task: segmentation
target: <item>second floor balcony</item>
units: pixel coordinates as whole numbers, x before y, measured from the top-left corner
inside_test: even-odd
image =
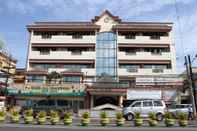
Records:
[[[118,53],[118,59],[123,60],[171,60],[172,58],[171,53],[169,52],[153,53],[149,52],[139,52],[129,53],[121,51],[121,52]]]
[[[51,51],[47,53],[44,53],[44,54],[39,51],[31,51],[29,54],[29,59],[50,59],[48,60],[53,59],[65,59],[69,60],[70,58],[71,60],[75,59],[73,60],[78,59],[86,59],[84,60],[90,59],[94,59],[96,58],[95,54],[96,55],[94,51],[85,51],[79,52],[63,51]]]

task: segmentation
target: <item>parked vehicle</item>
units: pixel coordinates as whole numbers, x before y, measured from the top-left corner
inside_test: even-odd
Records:
[[[188,108],[193,106],[190,104],[176,104],[169,106],[168,111],[168,112],[172,113],[173,117],[176,117],[177,118],[179,113],[184,113],[188,115],[189,111],[188,109],[190,109]]]
[[[163,121],[163,117],[166,109],[166,106],[163,100],[144,99],[142,100],[132,100],[124,101],[123,104],[123,113],[126,120],[130,120],[130,121],[134,119],[134,115],[137,111],[138,112],[140,113],[142,117],[148,117],[148,115],[150,112],[154,112],[156,115],[157,120],[161,121],[162,119]]]

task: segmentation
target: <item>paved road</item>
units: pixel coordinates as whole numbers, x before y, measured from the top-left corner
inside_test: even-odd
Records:
[[[197,131],[197,129],[196,127],[184,128],[176,127],[168,128],[162,127],[164,128],[156,128],[158,127],[153,128],[147,127],[149,128],[139,127],[141,128],[131,127],[118,127],[120,128],[112,127],[83,127],[77,126],[71,127],[59,126],[43,125],[44,126],[36,125],[20,125],[10,124],[6,124],[4,125],[0,125],[0,131],[66,131],[85,131],[118,131]]]

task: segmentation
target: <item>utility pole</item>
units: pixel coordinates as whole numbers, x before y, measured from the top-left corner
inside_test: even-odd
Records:
[[[195,84],[193,78],[192,66],[191,61],[190,55],[186,56],[188,57],[185,56],[185,63],[186,67],[187,77],[189,84],[190,91],[192,103],[193,113],[195,119],[197,114],[196,112],[197,112],[196,110],[197,106],[196,107],[197,104],[196,99]]]

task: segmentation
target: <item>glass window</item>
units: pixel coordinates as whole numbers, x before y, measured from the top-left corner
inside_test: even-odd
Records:
[[[152,106],[152,101],[144,101],[143,103],[143,107],[152,107],[153,105]]]
[[[162,106],[162,102],[160,101],[154,101],[154,106]]]
[[[62,100],[58,100],[57,103],[58,106],[67,106],[68,105],[68,101]]]
[[[141,102],[137,102],[133,105],[131,106],[133,107],[141,107]]]
[[[51,106],[55,106],[55,101],[53,100],[48,100],[48,105]]]
[[[114,79],[116,78],[117,74],[116,70],[117,66],[116,63],[117,65],[116,49],[117,45],[116,38],[116,34],[115,34],[111,32],[103,32],[105,33],[100,33],[97,35],[96,50],[96,70],[97,76],[99,76],[103,74],[106,74],[114,77]]]

